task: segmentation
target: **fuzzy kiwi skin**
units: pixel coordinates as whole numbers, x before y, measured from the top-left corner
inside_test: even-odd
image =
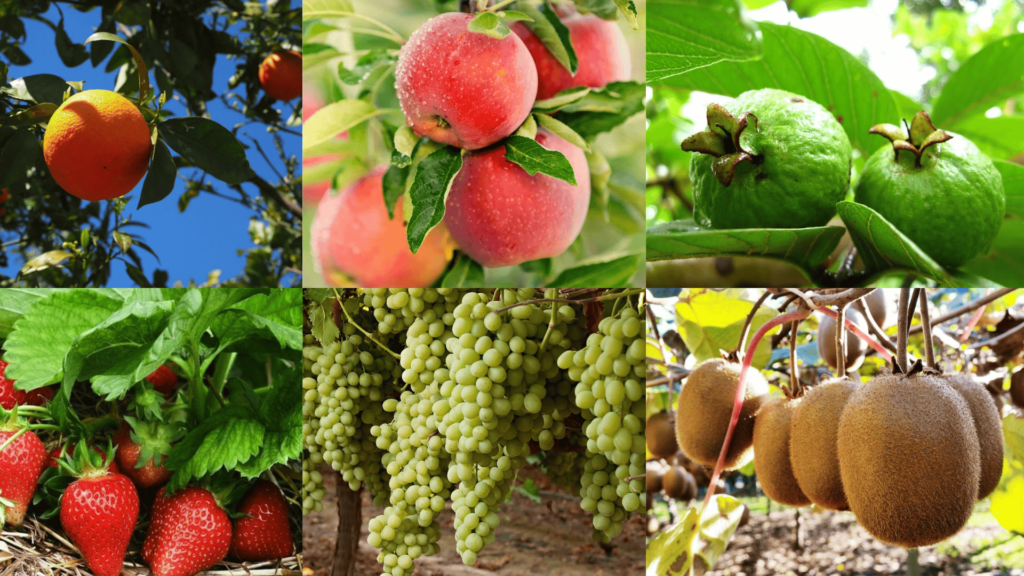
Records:
[[[968,374],[960,373],[942,374],[941,378],[964,398],[969,406],[979,442],[981,471],[978,495],[976,499],[980,500],[992,493],[999,483],[1003,467],[1003,435],[1000,416],[988,390]]]
[[[672,412],[659,412],[646,419],[646,435],[647,449],[655,458],[668,458],[672,456],[678,451],[678,447],[675,434],[675,426]]]
[[[684,469],[678,466],[670,466],[662,478],[662,488],[666,496],[676,500],[688,500],[693,498],[689,496],[691,491],[696,492],[692,476]]]
[[[825,316],[820,320],[817,336],[817,346],[820,357],[834,370],[837,366],[837,360],[835,343],[836,331],[836,321],[829,316]],[[863,362],[867,349],[867,344],[851,332],[847,334],[846,351],[846,370],[856,370]],[[845,313],[848,319],[867,333],[868,328],[867,324],[860,312],[850,309]]]
[[[851,510],[865,529],[879,541],[907,548],[931,545],[955,535],[969,519],[977,495],[980,476],[979,444],[968,405],[961,395],[936,377],[922,374],[911,376],[884,374],[858,389],[849,399],[840,419],[838,434],[838,450],[842,482]]]
[[[721,359],[711,359],[699,364],[688,377],[680,393],[676,418],[676,430],[679,447],[692,460],[704,466],[713,467],[717,465],[717,461],[729,427],[741,365]],[[742,467],[753,457],[750,449],[753,441],[754,416],[767,399],[768,384],[759,370],[751,368],[747,370],[745,394],[738,423],[732,437],[724,465],[726,470]]]
[[[839,421],[849,398],[860,386],[850,379],[831,378],[807,390],[794,411],[790,433],[790,458],[794,474],[799,486],[811,501],[823,508],[834,510],[850,510],[841,479],[837,443]]]
[[[660,466],[649,461],[646,466],[646,490],[649,492],[657,492],[661,490],[663,486],[663,479],[664,473]]]
[[[802,399],[774,398],[765,403],[756,416],[753,434],[753,443],[755,472],[765,494],[774,501],[786,505],[797,507],[810,505],[811,501],[800,488],[794,475],[790,461],[790,433],[793,414]]]

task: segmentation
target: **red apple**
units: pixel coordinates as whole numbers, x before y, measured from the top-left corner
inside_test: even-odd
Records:
[[[555,59],[538,37],[519,21],[510,27],[523,41],[533,57],[538,73],[538,85],[537,100],[549,98],[568,88],[579,86],[599,88],[611,82],[629,80],[631,69],[628,46],[624,34],[615,23],[603,20],[594,15],[583,15],[576,13],[561,19],[570,32],[570,38],[578,59],[578,68],[575,77]]]
[[[402,199],[397,202],[394,219],[389,220],[383,197],[382,180],[385,170],[382,166],[335,195],[326,195],[318,206],[311,230],[311,249],[318,271],[329,284],[342,284],[347,276],[361,287],[423,287],[431,285],[442,273],[447,264],[447,234],[442,225],[429,233],[417,253],[413,254],[408,246],[405,226],[402,215]]]
[[[445,13],[430,19],[415,32],[401,50],[395,72],[397,93],[408,124],[416,134],[447,144],[470,150],[483,148],[509,136],[523,123],[533,106],[537,90],[537,71],[532,58],[520,38],[512,33],[502,39],[468,31],[467,26],[473,16],[462,13]]]
[[[515,265],[526,261],[559,255],[566,250],[581,230],[588,210],[591,191],[588,165],[583,150],[546,130],[539,129],[536,138],[537,142],[548,149],[562,152],[572,165],[577,185],[539,173],[531,176],[519,166],[505,159],[505,146],[501,145],[464,155],[462,168],[454,180],[446,204],[444,223],[463,251],[484,266],[491,267]]]

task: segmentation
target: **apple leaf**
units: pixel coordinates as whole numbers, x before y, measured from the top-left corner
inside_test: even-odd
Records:
[[[447,288],[466,287],[483,286],[485,281],[483,267],[478,263],[464,253],[460,253],[456,259],[455,263],[445,274],[440,281],[440,287]]]
[[[408,166],[403,167],[391,165],[383,176],[382,183],[384,200],[389,219],[393,219],[396,204],[405,192],[406,184],[410,170]]]
[[[634,82],[613,82],[600,89],[593,89],[584,97],[561,108],[559,120],[576,132],[584,139],[590,139],[601,133],[609,131],[625,122],[630,118],[644,110],[645,85]]]
[[[591,151],[590,147],[584,139],[570,127],[551,116],[544,114],[536,114],[535,117],[538,124],[565,140],[587,152]]]
[[[533,21],[526,25],[540,40],[555,59],[567,70],[575,75],[578,69],[578,59],[570,40],[569,30],[562,22],[554,11],[545,3],[541,3],[538,8],[526,2],[522,2],[517,5]]]
[[[546,149],[534,140],[520,136],[512,136],[505,141],[505,158],[521,167],[531,176],[535,175],[539,172],[567,182],[573,185],[577,185],[573,168],[562,152]]]
[[[474,17],[469,23],[467,29],[471,32],[480,33],[495,38],[502,39],[512,32],[507,25],[493,12],[481,12]]]
[[[461,150],[451,146],[443,146],[424,158],[416,167],[416,172],[409,193],[412,206],[411,213],[408,217],[407,236],[410,249],[414,254],[418,251],[429,231],[439,224],[443,218],[445,210],[445,202],[454,179],[462,166]],[[407,205],[404,210],[410,210]]]
[[[584,263],[564,270],[551,282],[545,284],[549,287],[565,287],[563,288],[597,286],[608,287],[625,287],[629,285],[629,280],[636,275],[638,268],[642,262],[641,254],[632,254],[607,261],[592,263]]]

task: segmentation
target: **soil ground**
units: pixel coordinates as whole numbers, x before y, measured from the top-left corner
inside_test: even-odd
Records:
[[[537,469],[529,467],[520,472],[519,483],[529,478],[541,489],[540,504],[515,491],[511,500],[500,507],[501,525],[497,528],[495,541],[482,550],[474,567],[464,566],[456,551],[451,504],[440,517],[442,530],[441,555],[417,560],[414,576],[535,576],[546,575],[571,576],[609,576],[640,575],[644,572],[645,530],[643,517],[637,514],[626,525],[622,534],[613,540],[608,552],[591,540],[591,515],[579,508],[579,500],[556,487]],[[328,576],[335,545],[337,522],[336,476],[324,471],[326,494],[323,512],[306,516],[304,520],[304,565],[315,575]],[[367,544],[367,521],[384,510],[373,506],[364,490],[362,512],[362,529],[357,567],[354,576],[378,576],[381,572],[376,560],[377,550]]]
[[[795,509],[776,505],[768,512],[765,498],[743,498],[753,511],[748,524],[737,530],[723,555],[708,576],[726,576],[853,575],[862,576],[906,574],[907,550],[877,542],[856,521],[853,513],[800,509],[800,547],[795,547],[797,514]],[[1002,528],[980,503],[967,526],[954,537],[938,545],[919,549],[919,563],[922,576],[1024,576],[1024,537],[1013,535]]]

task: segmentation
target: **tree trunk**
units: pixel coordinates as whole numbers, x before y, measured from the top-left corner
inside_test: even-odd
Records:
[[[338,497],[338,510],[339,522],[336,545],[332,566],[331,576],[355,576],[355,569],[361,526],[361,488],[357,492],[350,489],[348,483],[344,482],[339,475],[337,479]]]

